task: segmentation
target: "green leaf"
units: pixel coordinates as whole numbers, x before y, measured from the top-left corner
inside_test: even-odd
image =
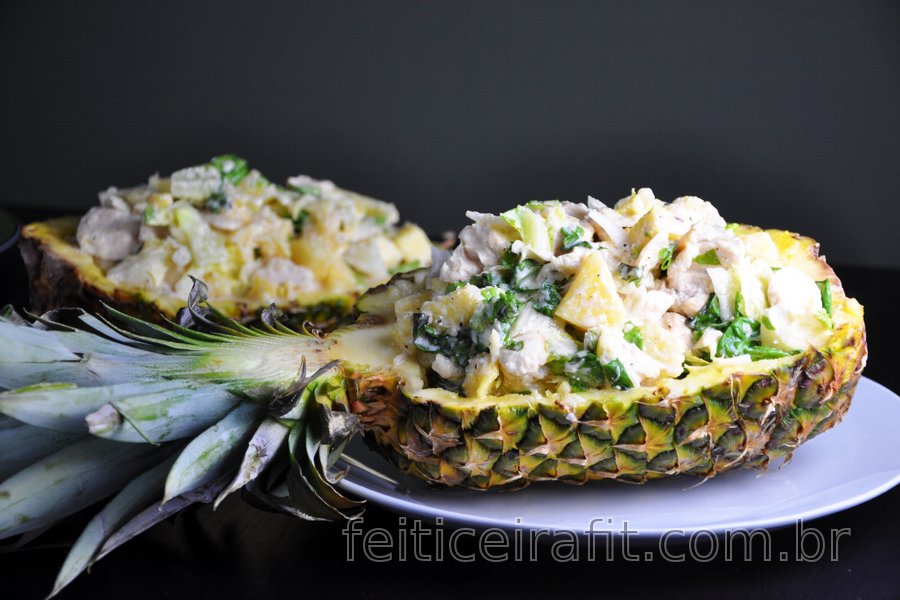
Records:
[[[622,279],[627,282],[635,284],[639,283],[644,273],[643,267],[633,267],[625,263],[619,263],[618,272]]]
[[[619,359],[615,359],[603,365],[604,373],[612,386],[619,389],[623,390],[632,388],[634,385],[627,373],[626,369]]]
[[[413,316],[413,343],[416,348],[424,352],[441,354],[462,367],[466,366],[472,353],[474,343],[468,327],[461,328],[456,336],[443,333],[432,326],[428,315],[416,312]]]
[[[87,437],[45,457],[0,483],[0,539],[41,528],[78,511],[116,492],[146,468],[158,454],[159,448],[142,444],[124,444]]]
[[[665,274],[671,265],[673,259],[676,243],[672,243],[667,246],[663,248],[659,251],[660,267],[661,271]]]
[[[233,154],[226,154],[212,158],[210,162],[221,174],[223,180],[228,181],[233,184],[238,184],[249,172],[248,164],[246,160]]]
[[[512,284],[515,289],[526,290],[525,283],[541,269],[541,264],[533,259],[525,259],[518,262],[514,267]]]
[[[760,346],[753,346],[748,348],[747,351],[753,361],[760,360],[780,358],[793,355],[799,353],[799,350],[783,350],[771,347],[759,345]]]
[[[635,345],[641,350],[644,350],[644,341],[641,329],[633,323],[629,321],[625,325],[623,329],[623,337],[626,341]]]
[[[422,313],[415,313],[413,316],[413,343],[416,348],[422,351],[432,353],[438,352],[441,347],[440,337],[441,333],[430,325],[430,317]]]
[[[561,229],[562,237],[562,253],[568,252],[577,247],[590,247],[590,243],[583,239],[584,231],[582,227],[577,226],[573,228],[569,227],[564,227]]]
[[[695,263],[703,265],[713,265],[713,266],[721,264],[714,248],[696,257],[694,260]]]
[[[576,391],[599,388],[604,382],[604,369],[597,357],[594,353],[583,350],[570,357],[552,357],[547,363],[549,370],[555,375],[565,377]]]
[[[566,282],[557,282],[545,281],[541,286],[536,295],[533,301],[533,308],[538,312],[547,316],[551,316],[561,301],[561,288]]]
[[[821,281],[817,281],[816,283],[820,290],[822,301],[822,305],[829,317],[832,317],[832,295],[830,281],[827,279]]]
[[[520,256],[512,251],[512,245],[506,249],[501,257],[500,264],[503,268],[511,269],[515,267],[519,260]]]
[[[699,312],[695,316],[688,320],[688,326],[698,335],[708,328],[713,328],[720,329],[726,325],[721,322],[721,316],[718,298],[715,294],[711,294],[707,301]]]
[[[221,419],[241,401],[240,397],[230,392],[223,386],[200,382],[176,381],[177,387],[162,392],[137,394],[129,396],[124,395],[85,417],[90,433],[96,436],[123,442],[138,443],[145,441],[159,443],[196,435]]]
[[[218,213],[231,207],[231,202],[230,200],[221,188],[211,194],[205,201],[204,207],[211,212]]]
[[[217,423],[193,439],[179,455],[166,478],[164,502],[203,486],[222,476],[230,461],[250,436],[258,424],[262,407],[252,402],[246,402],[239,405]]]
[[[753,343],[758,342],[759,338],[760,326],[758,322],[747,317],[738,317],[729,322],[718,342],[716,355],[720,357],[732,357],[744,354],[748,354]]]
[[[19,422],[12,419],[7,420],[13,425],[0,429],[0,475],[0,482],[45,456],[61,449],[81,438],[82,434],[63,432],[36,427]]]
[[[589,330],[585,332],[583,340],[583,348],[587,351],[596,354],[596,351],[599,340],[599,334],[594,330]]]
[[[169,395],[178,394],[181,388],[186,384],[182,381],[157,380],[134,383],[129,383],[90,387],[65,386],[55,385],[29,388],[0,394],[0,412],[34,426],[74,433],[89,433],[85,418],[109,402],[125,398],[133,398],[150,402],[159,401]]]
[[[293,230],[295,234],[300,234],[302,230],[310,215],[309,211],[305,209],[301,209],[296,216],[292,218],[293,226]]]
[[[405,262],[401,263],[395,267],[389,269],[389,273],[393,275],[393,274],[404,273],[420,268],[420,261],[414,260],[415,261]]]
[[[734,311],[735,315],[740,316],[747,316],[745,306],[743,295],[739,289],[735,296],[735,302]]]
[[[160,491],[165,481],[166,473],[172,464],[172,460],[165,460],[137,477],[120,491],[88,524],[70,550],[58,575],[50,596],[53,597],[90,566],[105,542],[119,529],[135,516],[159,499]]]

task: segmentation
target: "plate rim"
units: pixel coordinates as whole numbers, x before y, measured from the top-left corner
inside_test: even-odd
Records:
[[[900,468],[890,479],[845,498],[796,513],[769,518],[732,519],[723,523],[713,523],[706,526],[692,526],[676,528],[643,528],[628,532],[639,538],[657,537],[673,531],[687,535],[702,531],[718,534],[736,530],[763,529],[774,529],[831,515],[857,506],[884,494],[900,484]],[[590,532],[586,529],[563,527],[558,525],[523,522],[516,523],[440,508],[436,509],[425,504],[389,495],[377,489],[371,488],[347,476],[337,484],[343,490],[366,499],[388,510],[406,515],[412,515],[433,518],[442,518],[444,523],[454,526],[473,526],[483,528],[498,528],[504,530],[546,530],[551,533],[568,532],[584,535]],[[864,381],[900,405],[900,396],[885,386],[863,375],[860,382]],[[614,529],[594,529],[593,533],[617,536],[620,532]]]

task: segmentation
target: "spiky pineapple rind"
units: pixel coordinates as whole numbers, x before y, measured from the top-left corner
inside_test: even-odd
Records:
[[[847,411],[866,360],[867,351],[863,309],[854,299],[842,299],[835,309],[835,329],[828,344],[786,358],[748,363],[725,369],[723,376],[699,381],[692,388],[675,379],[653,388],[635,388],[627,391],[597,390],[579,393],[464,398],[442,389],[411,390],[396,380],[365,386],[366,375],[358,375],[350,408],[361,415],[367,442],[399,469],[431,483],[483,490],[496,487],[520,487],[533,481],[552,480],[579,483],[601,478],[640,483],[657,478],[685,474],[708,477],[740,467],[765,468],[780,457],[789,460],[793,451],[804,442],[836,425]],[[813,245],[802,259],[829,267],[816,259],[817,253]]]

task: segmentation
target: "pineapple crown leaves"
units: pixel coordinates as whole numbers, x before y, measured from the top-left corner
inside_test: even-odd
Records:
[[[343,495],[335,486],[346,473],[335,468],[348,442],[361,429],[358,416],[349,413],[346,385],[336,363],[319,356],[326,339],[285,328],[275,307],[264,312],[257,327],[240,325],[207,303],[207,287],[196,279],[187,306],[165,325],[156,325],[105,306],[105,316],[92,315],[80,309],[61,309],[26,318],[7,307],[0,316],[0,388],[10,391],[0,392],[0,539],[28,540],[65,517],[102,501],[107,501],[71,548],[50,596],[54,595],[92,564],[129,539],[193,503],[219,503],[238,489],[255,506],[311,520],[331,521],[358,518],[365,503]]]

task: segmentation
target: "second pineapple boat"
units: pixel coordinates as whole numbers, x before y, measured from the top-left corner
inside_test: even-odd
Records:
[[[498,216],[474,213],[453,255],[437,257],[432,268],[399,275],[360,298],[358,322],[323,337],[293,332],[279,323],[273,310],[263,315],[263,329],[243,327],[204,303],[206,286],[196,283],[189,304],[167,328],[111,311],[109,322],[76,310],[55,311],[30,324],[12,313],[0,325],[0,385],[11,390],[0,400],[0,508],[0,538],[34,531],[118,491],[98,519],[122,528],[118,534],[87,529],[63,570],[57,588],[116,545],[187,503],[214,500],[244,487],[256,504],[312,519],[353,518],[361,507],[333,487],[340,475],[331,471],[350,435],[362,429],[371,445],[402,470],[433,483],[481,489],[547,480],[615,479],[636,482],[686,473],[706,477],[743,466],[763,468],[839,422],[848,408],[867,356],[862,306],[846,294],[813,240],[787,232],[726,224],[712,205],[690,196],[665,204],[644,188],[610,208],[597,201],[529,203]],[[68,484],[85,488],[74,502],[66,492]]]

